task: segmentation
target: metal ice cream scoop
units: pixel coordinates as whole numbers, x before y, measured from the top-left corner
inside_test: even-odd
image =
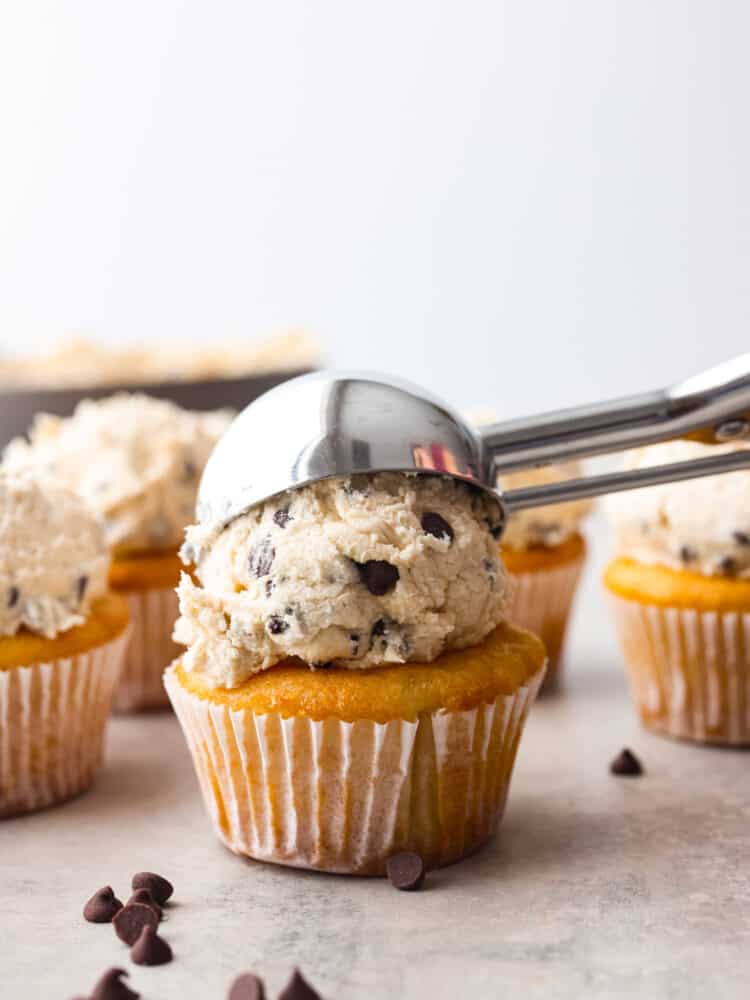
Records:
[[[382,471],[447,475],[470,483],[490,494],[498,503],[502,515],[527,508],[750,467],[750,449],[661,466],[636,469],[499,492],[495,486],[498,473],[546,465],[568,459],[599,455],[687,435],[711,444],[742,439],[750,433],[750,354],[746,354],[665,390],[474,428],[439,398],[411,383],[370,373],[322,371],[289,380],[265,393],[240,413],[216,447],[205,468],[198,497],[198,518],[206,527],[218,529],[256,505],[284,491],[327,478]]]

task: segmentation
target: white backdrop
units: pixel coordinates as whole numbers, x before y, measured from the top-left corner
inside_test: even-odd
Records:
[[[4,350],[26,348],[75,329],[114,339],[252,337],[298,324],[320,335],[332,362],[393,370],[429,384],[460,405],[488,404],[504,415],[653,386],[745,349],[750,311],[750,140],[748,136],[750,5],[744,0],[558,0],[358,2],[189,2],[185,0],[8,0],[0,5],[0,326]]]

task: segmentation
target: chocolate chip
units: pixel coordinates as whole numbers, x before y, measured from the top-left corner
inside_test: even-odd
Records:
[[[357,657],[359,650],[360,638],[360,633],[356,632],[352,632],[349,636],[350,649],[351,657]]]
[[[139,903],[129,903],[118,911],[113,920],[113,926],[118,937],[127,944],[131,946],[137,941],[144,926],[151,926],[154,930],[158,926],[159,920],[152,907]]]
[[[265,581],[265,594],[267,598],[270,598],[275,588],[275,584],[273,579],[270,578]]]
[[[503,523],[496,523],[494,524],[490,524],[489,529],[490,533],[494,539],[498,539],[502,536],[503,532]]]
[[[77,595],[79,603],[83,600],[89,581],[87,576],[84,575],[78,578],[77,585]]]
[[[230,989],[227,1000],[265,1000],[265,992],[263,982],[260,978],[252,973],[245,973],[236,978]]]
[[[321,1000],[320,996],[310,985],[304,978],[298,969],[295,969],[289,982],[279,995],[279,1000]]]
[[[287,631],[289,627],[289,623],[284,620],[281,616],[274,615],[269,618],[267,625],[267,628],[270,634],[275,635],[280,635]]]
[[[183,466],[183,482],[191,482],[197,477],[197,466],[191,459],[185,459]]]
[[[742,531],[734,531],[732,536],[734,540],[738,545],[745,546],[750,546],[750,534]]]
[[[138,903],[151,907],[154,910],[160,922],[163,915],[162,910],[158,903],[154,900],[152,893],[149,889],[145,887],[135,890],[128,901],[127,905]]]
[[[284,529],[291,519],[289,504],[287,506],[277,509],[273,515],[273,521],[279,528]]]
[[[738,567],[737,562],[734,558],[727,556],[721,559],[718,565],[719,571],[723,574],[729,576],[736,574]]]
[[[248,562],[250,575],[256,578],[261,578],[269,573],[275,557],[275,550],[270,536],[266,536],[253,547],[250,552]]]
[[[392,856],[387,860],[386,867],[388,877],[394,887],[404,891],[414,891],[420,889],[423,883],[425,875],[424,863],[420,855],[414,852],[401,852]]]
[[[138,965],[153,966],[165,964],[171,961],[173,957],[172,949],[168,943],[158,935],[154,928],[147,925],[142,928],[138,938],[131,950],[130,955],[133,962]]]
[[[83,909],[83,915],[86,920],[93,923],[109,923],[123,906],[122,902],[116,898],[113,890],[109,885],[100,889],[88,900]]]
[[[389,592],[396,584],[400,576],[398,568],[383,560],[370,560],[362,564],[356,564],[362,581],[373,596],[382,596]]]
[[[128,972],[120,968],[111,968],[104,973],[97,982],[91,994],[90,1000],[139,1000],[140,995],[128,987],[125,983],[121,981],[122,977],[128,977]]]
[[[452,541],[454,537],[454,533],[452,528],[448,522],[440,515],[435,512],[424,512],[421,518],[421,526],[423,531],[439,539],[444,540]]]
[[[153,898],[160,906],[164,906],[173,894],[174,890],[172,884],[165,878],[152,872],[139,872],[134,875],[131,881],[131,886],[133,890],[144,888],[149,890]]]
[[[697,554],[696,550],[687,545],[683,545],[679,551],[680,559],[685,563],[693,561],[697,558]]]
[[[7,603],[7,607],[10,608],[14,607],[18,602],[20,596],[20,592],[19,588],[15,586],[11,586],[8,592]]]
[[[610,771],[613,775],[622,776],[639,776],[643,774],[643,769],[639,760],[628,748],[624,748],[620,753],[610,764]]]

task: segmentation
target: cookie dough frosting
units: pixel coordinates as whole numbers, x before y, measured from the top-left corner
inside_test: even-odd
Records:
[[[605,506],[613,524],[615,546],[618,554],[643,562],[706,574],[750,578],[750,470],[729,473],[685,482],[665,484],[611,496]],[[748,444],[707,445],[685,440],[665,443],[632,451],[626,456],[625,467],[631,469],[698,459],[707,456],[747,449]]]
[[[0,472],[0,635],[11,636],[24,627],[49,639],[84,622],[91,603],[106,592],[109,554],[103,528],[81,499],[69,491],[36,480],[32,477]]]
[[[365,667],[435,659],[442,651],[477,645],[502,620],[508,586],[495,539],[497,513],[491,501],[452,479],[380,473],[372,477],[330,480],[281,495],[232,522],[216,537],[197,526],[189,529],[182,559],[197,566],[198,585],[184,574],[178,589],[181,613],[174,638],[189,647],[183,665],[204,675],[209,684],[231,687],[288,657],[297,657],[311,666]]]
[[[33,469],[77,492],[104,521],[108,541],[116,555],[147,551],[176,549],[182,542],[186,525],[192,520],[199,479],[208,456],[232,418],[229,411],[202,413],[186,411],[170,402],[139,394],[118,394],[100,401],[83,400],[69,419],[43,414],[35,420],[27,442],[18,438],[6,448],[3,465],[10,469]]]

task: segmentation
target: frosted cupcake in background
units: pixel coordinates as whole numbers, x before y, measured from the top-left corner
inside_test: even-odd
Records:
[[[263,860],[336,872],[383,874],[388,856],[398,850],[418,851],[429,866],[449,863],[476,849],[494,832],[503,811],[522,725],[543,676],[545,656],[540,640],[504,622],[508,583],[493,536],[498,511],[487,498],[450,479],[384,474],[323,482],[278,496],[241,516],[217,534],[201,524],[188,529],[184,560],[195,565],[195,579],[183,574],[179,589],[181,614],[175,635],[188,649],[167,673],[165,684],[187,738],[206,803],[219,837],[233,851]]]
[[[126,600],[108,592],[109,553],[103,529],[79,497],[65,490],[12,473],[0,473],[0,817],[26,812],[59,802],[87,789],[93,779],[100,755],[103,735],[127,640],[128,609]]]
[[[541,637],[547,649],[549,663],[542,690],[554,689],[560,679],[565,638],[575,596],[586,558],[586,542],[581,530],[582,523],[594,507],[590,500],[582,500],[519,511],[510,516],[501,539],[501,550],[504,565],[514,584],[507,612],[508,619]],[[580,462],[568,462],[556,465],[505,474],[498,479],[498,488],[505,490],[552,483],[582,476],[583,472]],[[495,417],[487,411],[475,411],[467,413],[467,419],[478,426],[493,422]]]
[[[750,472],[740,471],[718,476],[652,487],[608,498],[607,509],[613,527],[615,556],[605,571],[604,582],[610,598],[635,700],[645,726],[672,736],[705,742],[740,745],[750,743]],[[705,445],[690,441],[676,441],[637,450],[626,456],[626,468],[637,468],[691,460],[749,447],[743,444]]]
[[[128,598],[133,624],[133,634],[114,704],[116,710],[125,711],[167,707],[161,673],[178,651],[170,636],[178,610],[175,589],[182,568],[177,552],[183,540],[185,527],[192,520],[200,477],[206,460],[232,417],[227,410],[204,413],[188,412],[169,402],[140,394],[119,394],[103,400],[80,402],[71,418],[39,414],[30,431],[28,440],[16,439],[6,449],[2,466],[11,470],[31,469],[77,492],[102,520],[113,558],[110,574],[110,587]]]

